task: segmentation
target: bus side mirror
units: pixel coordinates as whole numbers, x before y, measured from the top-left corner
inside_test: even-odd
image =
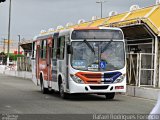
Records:
[[[73,47],[71,45],[67,45],[67,54],[72,54],[73,52]]]

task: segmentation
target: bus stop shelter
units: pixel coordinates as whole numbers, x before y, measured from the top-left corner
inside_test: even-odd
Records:
[[[93,27],[98,26],[115,27],[119,27],[123,30],[125,38],[126,43],[127,69],[127,80],[128,84],[138,86],[156,87],[160,87],[160,69],[159,65],[160,61],[159,57],[160,55],[160,48],[159,44],[160,36],[160,4],[144,8],[139,8],[120,14],[113,15],[108,17],[91,21],[80,23],[70,27],[78,27],[89,26]]]

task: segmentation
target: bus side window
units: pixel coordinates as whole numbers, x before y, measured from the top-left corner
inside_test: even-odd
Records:
[[[32,44],[32,59],[34,59],[36,54],[36,45],[34,41]]]
[[[60,60],[64,59],[64,55],[65,45],[65,37],[63,36],[59,38],[59,59],[62,59]]]
[[[47,48],[46,50],[47,45],[47,41],[46,40],[42,40],[41,43],[41,48],[40,46],[41,52],[41,58],[44,59],[46,58],[46,52]]]
[[[53,39],[52,46],[52,58],[54,59],[58,58],[56,57],[57,49],[56,51],[57,48],[56,43],[56,39]]]
[[[60,38],[57,38],[57,51],[56,55],[57,59],[60,59]]]

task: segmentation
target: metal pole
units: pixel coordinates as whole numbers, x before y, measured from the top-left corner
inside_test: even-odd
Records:
[[[142,68],[141,63],[142,54],[140,52],[140,56],[139,69],[139,78],[138,83],[139,81],[138,87],[142,86],[141,85],[141,66]]]
[[[18,35],[19,39],[18,44],[18,54],[20,54],[20,35]]]
[[[6,39],[4,37],[3,47],[3,51],[5,54],[5,41]]]
[[[100,3],[101,5],[100,11],[101,13],[101,19],[103,16],[103,3],[107,1],[96,1],[96,3]]]
[[[155,49],[154,47],[155,51],[154,66],[154,73],[153,86],[156,87],[157,83],[157,72],[158,68],[157,70],[158,66],[157,68],[158,62],[158,39],[156,35],[155,37]]]
[[[7,64],[9,64],[9,59],[10,45],[10,35],[11,21],[11,0],[10,0],[9,5],[9,16],[8,29],[8,43],[7,56],[8,54],[7,60]]]
[[[102,0],[101,2],[101,19],[102,17]]]
[[[152,49],[151,62],[151,69],[154,69],[154,39],[152,39]],[[153,77],[154,71],[151,71],[151,85],[153,85]]]

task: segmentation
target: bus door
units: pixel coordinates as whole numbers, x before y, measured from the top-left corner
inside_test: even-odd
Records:
[[[36,55],[36,51],[37,47],[36,49],[37,45],[36,47],[36,42],[33,42],[32,45],[32,56],[31,60],[32,68],[32,81],[35,82],[33,83],[37,85],[37,79],[36,79],[37,77],[36,72],[37,74],[36,69],[36,57],[37,59]]]
[[[40,52],[40,45],[37,45],[36,60],[36,76],[39,80],[40,79],[39,74],[39,64]]]
[[[55,33],[54,35],[54,39],[52,43],[52,52],[53,50],[52,55],[52,80],[53,82],[57,82],[57,45],[58,37],[58,33]]]
[[[52,38],[50,38],[48,39],[47,52],[47,76],[48,84],[51,88],[51,82],[52,76],[51,71],[51,67],[52,53]]]

